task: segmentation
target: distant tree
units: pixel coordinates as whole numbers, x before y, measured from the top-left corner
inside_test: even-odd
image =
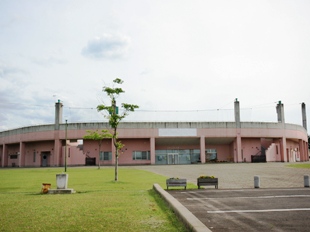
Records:
[[[117,132],[118,126],[122,119],[123,119],[127,116],[129,112],[132,112],[139,107],[136,105],[124,103],[121,104],[121,109],[119,114],[119,110],[117,106],[116,105],[116,99],[120,94],[125,92],[122,88],[116,87],[112,87],[104,86],[103,88],[103,92],[109,97],[111,101],[111,105],[109,106],[102,104],[97,106],[97,110],[99,111],[103,111],[108,112],[106,116],[109,120],[109,124],[112,128],[112,132],[110,132],[110,136],[112,139],[113,144],[115,148],[115,181],[118,181],[118,162],[120,151],[120,149],[125,145],[118,139],[118,135]],[[124,82],[120,78],[116,78],[113,82],[119,85],[123,83]]]
[[[83,137],[84,139],[95,140],[98,142],[98,151],[99,156],[98,169],[100,169],[101,156],[100,156],[102,141],[103,143],[103,139],[110,138],[111,138],[111,133],[107,130],[102,130],[100,133],[98,130],[94,131],[90,131],[90,129],[84,137]]]

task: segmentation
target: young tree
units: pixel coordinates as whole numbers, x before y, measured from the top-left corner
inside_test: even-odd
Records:
[[[120,150],[124,145],[118,138],[117,130],[118,126],[122,119],[123,119],[127,116],[129,112],[132,112],[139,107],[136,105],[124,103],[121,104],[122,111],[119,115],[118,108],[116,105],[116,99],[120,94],[125,92],[122,88],[116,87],[112,87],[104,86],[103,88],[103,92],[105,92],[110,99],[111,101],[111,106],[108,106],[104,104],[98,105],[97,108],[98,111],[105,111],[108,113],[106,117],[107,117],[109,121],[109,125],[111,126],[112,130],[110,134],[113,144],[115,148],[115,181],[118,181],[118,162],[120,151]],[[123,82],[119,77],[112,81],[116,84],[122,84]]]
[[[96,131],[87,131],[87,134],[83,137],[84,139],[95,140],[98,142],[98,151],[99,156],[98,169],[100,169],[100,165],[101,159],[100,157],[101,147],[103,139],[107,138],[111,138],[111,133],[107,130],[102,130],[100,133],[97,129]]]

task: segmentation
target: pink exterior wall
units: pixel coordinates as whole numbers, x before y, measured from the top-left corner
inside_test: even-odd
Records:
[[[8,153],[7,162],[9,167],[15,166],[19,166],[18,160],[19,154],[19,144],[9,144],[11,145],[7,145],[7,155]],[[17,155],[17,158],[12,159],[13,156],[11,155]]]
[[[133,154],[132,156],[133,151],[149,151],[150,153],[150,139],[122,139],[121,141],[125,146],[122,148],[121,153],[119,157],[119,162],[123,164],[150,164],[151,162],[151,160],[133,160]]]
[[[197,145],[190,145],[182,144],[174,145],[176,144],[173,144],[169,145],[158,145],[156,146],[156,150],[176,150],[193,149],[200,149],[200,145],[199,144]]]
[[[86,156],[80,148],[78,147],[78,143],[68,143],[67,146],[67,165],[70,166],[85,165],[85,160]],[[60,162],[63,167],[65,164],[65,146],[62,146],[61,162]]]
[[[231,122],[225,122],[221,123],[213,122],[199,122],[185,123],[177,122],[151,123],[128,123],[120,124],[119,133],[119,137],[125,145],[121,152],[119,160],[119,165],[140,164],[155,164],[155,150],[217,149],[217,159],[220,161],[247,162],[251,162],[251,155],[255,155],[262,146],[266,148],[267,161],[281,161],[286,162],[305,161],[309,161],[308,150],[308,138],[306,130],[298,125],[274,123],[241,123],[241,128],[236,128],[236,124]],[[73,123],[68,125],[67,138],[66,136],[64,124],[61,124],[59,130],[54,130],[54,125],[46,125],[23,128],[4,132],[0,132],[0,163],[2,167],[9,167],[14,164],[17,166],[41,166],[45,161],[48,166],[60,166],[64,165],[64,143],[65,139],[81,139],[85,135],[87,130],[103,129],[108,127],[107,123]],[[85,165],[85,157],[95,157],[98,165],[99,161],[99,149],[97,141],[84,140],[83,151],[79,150],[75,144],[68,145],[68,165]],[[149,160],[133,160],[132,155],[133,151],[150,151],[151,156]],[[102,144],[101,151],[114,152],[114,148],[110,139],[105,139]],[[99,162],[103,165],[110,165],[114,164],[114,153],[111,160]],[[17,153],[17,159],[11,159],[9,155]],[[45,154],[47,158],[44,162],[42,158]],[[201,151],[201,157],[204,157],[204,151]],[[188,131],[189,135],[181,133]],[[276,154],[276,145],[279,153]],[[205,159],[200,159],[203,164]],[[164,135],[168,130],[168,134]]]
[[[243,162],[251,162],[251,156],[254,155],[260,155],[261,147],[261,142],[260,138],[243,138],[242,141],[242,153],[243,157],[242,158]]]
[[[25,153],[23,154],[25,162],[24,166],[28,167],[35,166],[33,167],[38,167],[42,165],[42,152],[50,152],[50,154],[48,158],[47,159],[47,165],[50,166],[54,166],[53,160],[54,152],[54,141],[41,141],[39,142],[33,142],[25,143]]]
[[[229,161],[230,157],[232,156],[230,146],[229,144],[214,145],[208,144],[206,145],[206,149],[216,149],[217,153],[217,160],[221,162],[222,161]]]
[[[85,157],[97,158],[96,159],[96,163],[98,166],[99,162],[99,143],[98,141],[90,140],[83,140],[83,153]],[[111,139],[104,139],[101,144],[100,151],[111,152],[112,152],[112,143]],[[103,159],[100,163],[101,165],[105,165],[112,164],[112,161],[103,161]],[[85,159],[84,162],[85,164]]]

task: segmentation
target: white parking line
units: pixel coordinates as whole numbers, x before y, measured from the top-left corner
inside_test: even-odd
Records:
[[[260,198],[266,199],[271,198],[299,198],[310,197],[310,195],[282,195],[278,196],[261,196],[245,197],[222,197],[206,198],[187,198],[187,200],[203,200],[220,199],[243,199]]]
[[[310,208],[296,208],[294,209],[276,209],[260,210],[236,210],[218,211],[207,211],[207,213],[215,214],[226,213],[250,213],[267,212],[279,212],[296,211],[310,211]]]

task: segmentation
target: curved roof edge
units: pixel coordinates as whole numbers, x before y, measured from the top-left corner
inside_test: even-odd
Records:
[[[119,124],[119,129],[145,129],[168,128],[226,128],[237,128],[237,124],[234,122],[123,122]],[[285,123],[265,122],[241,122],[240,129],[249,129],[253,128],[258,129],[285,129],[301,131],[307,133],[306,129],[301,125]],[[0,137],[4,137],[12,135],[22,134],[29,133],[47,131],[55,131],[55,124],[47,124],[45,125],[39,125],[19,128],[0,132]],[[90,130],[106,128],[111,128],[107,122],[97,123],[86,122],[84,123],[68,123],[68,130]],[[60,124],[60,130],[65,130],[66,124]]]

